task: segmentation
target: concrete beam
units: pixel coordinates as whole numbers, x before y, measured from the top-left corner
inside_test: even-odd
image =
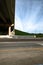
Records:
[[[11,22],[14,23],[14,1],[16,0],[6,0],[7,7],[9,14]]]
[[[12,25],[10,24],[0,24],[0,26],[6,26],[4,27],[8,26],[8,27]]]

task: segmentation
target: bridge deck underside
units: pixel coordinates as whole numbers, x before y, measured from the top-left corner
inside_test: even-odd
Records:
[[[14,23],[14,0],[0,0],[0,34],[8,34],[8,29],[11,24]]]
[[[0,24],[10,24],[14,23],[14,0],[0,0]]]

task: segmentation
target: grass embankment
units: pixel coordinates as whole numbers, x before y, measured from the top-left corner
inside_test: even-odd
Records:
[[[24,35],[32,36],[36,35],[36,37],[43,37],[43,34],[39,33],[35,34],[36,33],[29,33],[17,30],[15,30],[15,35],[22,35],[26,36]]]

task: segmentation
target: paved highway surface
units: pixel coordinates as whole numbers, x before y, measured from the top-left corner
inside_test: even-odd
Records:
[[[1,40],[0,43],[0,65],[32,65],[43,64],[43,40],[34,41],[34,40],[29,41],[31,40],[27,40],[21,41],[23,40],[18,41],[17,39],[17,41],[13,39],[13,41],[9,41],[9,39],[2,39],[4,40],[0,39]],[[12,40],[11,38],[10,40]]]
[[[23,47],[43,47],[43,40],[42,42],[36,41],[20,41],[22,42],[19,41],[17,42],[0,42],[0,49],[3,48],[10,48]]]
[[[22,38],[24,39],[18,38],[0,38],[0,42],[13,42],[17,41],[15,42],[22,41],[43,41],[43,38],[24,38],[26,39]]]

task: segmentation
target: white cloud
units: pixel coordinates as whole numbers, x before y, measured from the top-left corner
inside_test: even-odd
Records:
[[[43,22],[35,23],[31,21],[29,22],[25,22],[23,25],[24,30],[25,32],[34,33],[43,33]]]
[[[34,1],[31,9],[27,9],[32,6],[29,6],[28,7],[26,6],[26,8],[27,10],[24,11],[25,8],[23,8],[23,6],[22,7],[20,7],[21,5],[20,5],[19,6],[17,5],[17,9],[15,13],[15,29],[21,30],[21,31],[29,32],[29,33],[43,33],[43,19],[41,18],[40,19],[38,18],[38,14],[40,14],[41,9],[42,5],[41,2],[37,3],[37,1],[36,2]],[[22,17],[24,17],[22,20],[21,17],[19,15],[21,15]],[[24,13],[25,12],[26,15],[23,15]],[[19,4],[22,4],[19,2]],[[23,11],[21,10],[23,8]],[[37,21],[37,19],[39,20]],[[41,21],[40,19],[42,19]],[[18,2],[18,1],[17,1]],[[34,3],[35,2],[35,3]],[[19,7],[19,8],[18,7]],[[17,15],[18,15],[18,16]]]
[[[15,29],[17,29],[23,31],[23,29],[21,21],[18,17],[15,17]]]
[[[25,18],[24,22],[21,21],[19,17],[15,17],[15,29],[16,29],[27,32],[32,33],[43,33],[43,20],[40,22],[35,22],[37,23],[33,22],[31,21],[33,20],[27,20],[27,22]]]

